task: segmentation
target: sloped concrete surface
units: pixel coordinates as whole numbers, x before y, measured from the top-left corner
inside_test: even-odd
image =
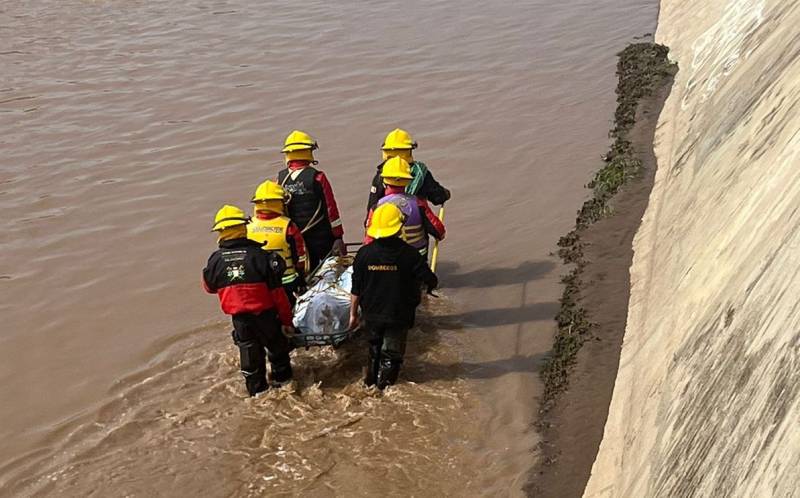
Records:
[[[663,0],[656,41],[667,45],[680,70],[658,125],[655,148],[659,163],[652,195],[634,244],[629,313],[618,375],[601,446],[585,493],[586,497],[800,496],[800,218],[800,0]]]

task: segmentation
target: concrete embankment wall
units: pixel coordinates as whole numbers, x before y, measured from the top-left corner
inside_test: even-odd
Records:
[[[634,242],[635,254],[631,271],[632,294],[620,365],[604,436],[585,497],[720,496],[800,496],[800,318],[800,28],[800,0],[663,0],[656,41],[667,45],[680,69],[656,130],[657,173],[648,208]]]

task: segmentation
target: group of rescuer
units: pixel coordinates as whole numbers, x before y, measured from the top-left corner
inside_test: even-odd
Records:
[[[225,205],[217,212],[212,230],[218,233],[219,249],[212,254],[203,272],[203,286],[208,293],[217,293],[223,312],[232,316],[234,342],[240,350],[240,366],[250,396],[268,389],[266,360],[271,364],[271,386],[280,386],[293,379],[289,354],[292,348],[288,337],[295,333],[292,323],[292,308],[298,296],[305,292],[307,276],[330,255],[346,255],[343,228],[332,187],[325,174],[316,168],[317,142],[307,133],[295,130],[287,137],[282,150],[286,166],[277,176],[258,185],[251,201],[254,205],[252,218],[237,206]],[[442,206],[450,197],[450,192],[436,181],[424,163],[414,160],[412,152],[418,146],[407,131],[396,129],[388,134],[381,148],[383,159],[373,180],[368,201],[364,243],[356,255],[353,265],[350,328],[355,329],[362,321],[369,341],[369,359],[365,384],[382,389],[396,382],[403,359],[407,333],[413,325],[423,286],[430,292],[438,286],[438,280],[427,264],[429,236],[441,241],[445,235],[444,224],[431,210],[429,202]]]

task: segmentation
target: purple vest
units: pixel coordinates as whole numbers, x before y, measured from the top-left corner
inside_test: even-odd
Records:
[[[402,213],[407,217],[401,233],[402,239],[412,246],[418,249],[427,249],[428,242],[422,219],[422,215],[415,196],[404,194],[391,194],[384,197],[378,202],[378,206],[382,205],[386,203],[391,203],[398,207]]]

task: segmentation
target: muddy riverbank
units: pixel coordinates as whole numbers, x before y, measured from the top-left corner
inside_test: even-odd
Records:
[[[653,142],[659,115],[670,92],[677,67],[668,62],[668,48],[650,43],[632,44],[621,52],[617,70],[619,81],[617,89],[618,105],[611,135],[615,142],[605,157],[607,164],[595,176],[588,186],[594,194],[579,211],[575,229],[559,241],[559,256],[573,269],[563,278],[564,290],[557,319],[559,327],[552,355],[544,365],[545,394],[541,404],[541,418],[537,424],[543,435],[542,448],[543,456],[526,488],[530,496],[582,497],[601,440],[616,375],[627,316],[630,293],[630,267],[633,255],[633,239],[647,205],[657,167]]]

